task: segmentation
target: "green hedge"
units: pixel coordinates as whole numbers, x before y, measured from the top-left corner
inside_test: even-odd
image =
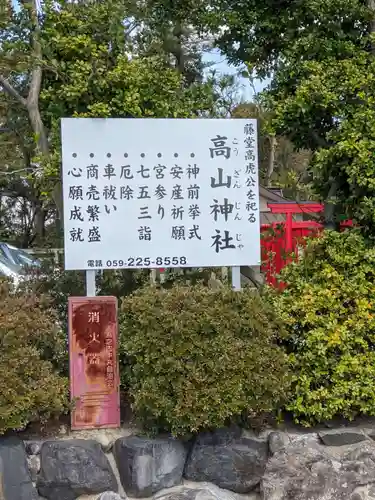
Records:
[[[279,330],[273,320],[273,314],[257,295],[245,290],[241,294],[226,288],[215,291],[199,286],[176,286],[166,291],[150,287],[141,290],[123,300],[119,315],[120,337],[120,359],[123,386],[128,386],[136,415],[147,429],[171,431],[175,435],[184,435],[205,429],[216,428],[240,418],[251,418],[276,409],[287,397],[289,375],[286,356],[277,343]]]
[[[296,420],[308,426],[340,416],[350,419],[359,414],[375,415],[375,251],[372,242],[367,242],[355,229],[342,233],[330,231],[308,243],[303,257],[299,262],[288,266],[282,273],[282,279],[288,287],[281,293],[271,291],[270,298],[276,313],[285,324],[287,335],[284,345],[288,352],[293,376],[292,398],[287,407],[293,414]]]
[[[0,282],[0,347],[0,435],[8,430],[23,429],[30,422],[46,419],[53,415],[57,415],[68,410],[68,380],[57,373],[50,361],[46,359],[57,355],[65,347],[60,345],[61,336],[58,331],[56,316],[41,299],[31,295],[15,295],[7,283]]]

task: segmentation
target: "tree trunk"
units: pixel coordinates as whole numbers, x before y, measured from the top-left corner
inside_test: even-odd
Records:
[[[271,185],[271,180],[274,170],[275,162],[275,158],[277,143],[276,137],[272,135],[268,137],[270,146],[270,151],[268,165],[266,174],[265,183],[266,187],[270,187]]]
[[[373,13],[373,17],[371,21],[370,20],[369,30],[370,34],[375,33],[375,0],[368,0],[368,7]],[[374,43],[373,43],[371,48],[373,53],[375,53],[375,47]]]
[[[334,230],[337,229],[336,210],[337,206],[336,199],[336,195],[338,188],[338,183],[335,179],[331,179],[331,184],[324,206],[324,226],[326,229],[330,229]]]
[[[32,48],[33,46],[31,78],[28,95],[26,99],[20,95],[17,91],[4,76],[0,75],[0,84],[5,92],[15,99],[23,106],[27,109],[31,127],[36,138],[38,150],[42,157],[49,157],[49,147],[47,133],[41,117],[39,106],[39,100],[42,78],[42,70],[41,63],[43,54],[40,42],[40,28],[38,16],[38,9],[36,0],[31,0],[28,6],[32,28]],[[56,205],[58,217],[62,221],[62,208],[63,210],[61,181],[58,181],[53,191],[52,196]]]
[[[47,157],[49,154],[49,147],[48,140],[44,125],[42,121],[39,109],[39,106],[33,103],[27,106],[30,121],[33,131],[36,136],[38,144],[38,147],[43,156]],[[56,223],[56,227],[62,227],[63,219],[63,209],[62,188],[61,183],[59,180],[55,185],[52,194],[52,198],[56,206],[57,210],[57,219],[61,219]]]
[[[41,244],[45,236],[45,211],[43,207],[43,204],[41,200],[37,200],[34,205],[34,227],[35,239],[38,245]]]
[[[30,123],[37,140],[38,148],[41,154],[47,156],[49,155],[49,148],[48,141],[44,125],[42,121],[39,109],[38,103],[31,102],[27,104],[27,107]]]

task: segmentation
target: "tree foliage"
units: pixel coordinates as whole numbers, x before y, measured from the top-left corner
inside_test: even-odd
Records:
[[[262,2],[251,0],[236,3],[232,0],[175,2],[172,10],[165,1],[160,0],[164,13],[189,9],[196,25],[215,34],[218,48],[235,64],[246,64],[251,72],[260,78],[271,77],[271,84],[263,96],[263,105],[274,112],[273,127],[274,133],[288,136],[298,149],[312,150],[313,156],[311,170],[316,194],[326,203],[325,219],[335,222],[337,213],[341,212],[360,221],[366,229],[372,232],[375,220],[374,183],[374,83],[374,0],[269,0]]]
[[[221,81],[215,78],[203,79],[202,45],[194,42],[196,35],[180,18],[160,19],[155,14],[152,0],[141,3],[128,0],[110,0],[106,2],[47,0],[37,6],[37,1],[20,2],[17,8],[11,3],[2,18],[4,28],[0,34],[0,86],[3,90],[0,95],[0,189],[28,210],[30,236],[25,239],[25,246],[34,242],[36,236],[39,243],[51,232],[55,221],[61,220],[60,143],[59,121],[61,117],[72,116],[113,117],[181,117],[212,116],[222,112],[223,106]],[[14,149],[6,149],[6,143],[14,145]],[[55,232],[62,230],[58,223]]]
[[[331,231],[309,241],[301,259],[283,270],[282,279],[287,287],[281,292],[270,290],[272,307],[286,327],[286,336],[283,342],[288,352],[293,376],[292,397],[287,407],[298,421],[308,425],[326,421],[339,416],[351,419],[357,415],[375,415],[375,392],[374,388],[375,370],[375,324],[374,320],[375,306],[375,249],[358,232],[353,230],[342,233]]]
[[[270,130],[270,126],[272,126],[273,113],[264,108],[261,103],[256,101],[252,103],[242,103],[236,106],[232,111],[231,116],[234,118],[254,118],[258,120],[258,147],[260,179],[263,185],[283,188],[285,193],[288,193],[291,199],[304,200],[309,198],[310,192],[308,168],[311,157],[310,150],[296,150],[293,144],[287,137],[275,135],[274,131]]]

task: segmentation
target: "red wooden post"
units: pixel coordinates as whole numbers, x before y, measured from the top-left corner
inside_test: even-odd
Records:
[[[285,229],[286,247],[285,249],[288,254],[292,252],[293,250],[293,214],[291,213],[287,213],[286,216]],[[289,256],[288,255],[287,260],[289,260]]]
[[[78,399],[76,407],[72,413],[71,422],[72,429],[120,427],[119,380],[119,373],[117,355],[117,297],[69,297],[69,350],[70,372],[70,387],[72,400]]]

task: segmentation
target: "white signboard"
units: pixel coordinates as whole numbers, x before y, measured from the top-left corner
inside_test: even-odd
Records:
[[[65,247],[65,268],[71,270],[134,268],[201,267],[260,265],[259,205],[256,121],[239,119],[102,119],[70,118],[62,120],[63,180]]]

